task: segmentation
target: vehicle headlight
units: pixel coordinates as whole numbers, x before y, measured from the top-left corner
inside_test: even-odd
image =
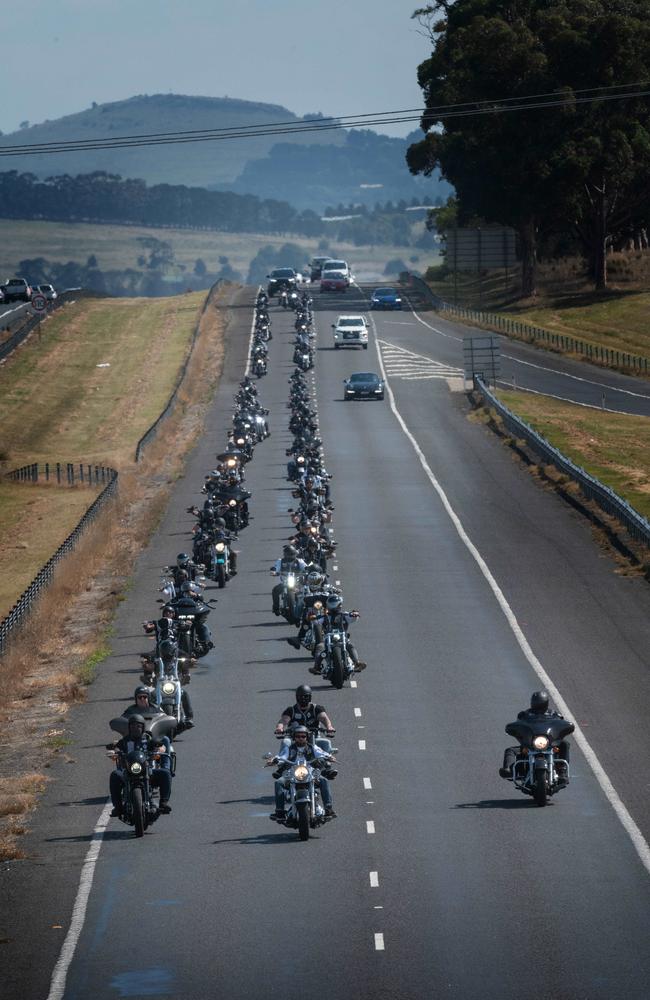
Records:
[[[293,574],[288,574],[287,581],[287,587],[290,589],[294,588],[295,584],[295,575]]]
[[[533,746],[538,750],[545,750],[549,744],[549,739],[545,736],[541,735],[534,738],[533,742]]]
[[[324,607],[323,606],[322,602],[319,601],[315,602],[313,606],[314,610],[320,610]]]
[[[175,691],[175,687],[174,683],[170,682],[165,682],[162,686],[162,690],[164,694],[168,695],[172,695]]]
[[[225,544],[222,542],[220,542],[215,545],[216,551],[221,552],[223,552],[225,548]]]
[[[376,393],[380,393],[382,392],[382,388],[380,387],[379,387],[374,390]]]
[[[309,775],[309,772],[307,767],[303,765],[298,765],[294,770],[294,774],[295,780],[299,782],[303,782],[307,780]]]
[[[232,507],[236,507],[236,502],[233,498],[229,501],[229,505],[232,509]]]
[[[241,438],[238,438],[236,443],[239,445],[243,445],[245,444],[245,440],[243,437],[239,437]]]
[[[305,460],[303,456],[298,456],[297,461],[299,464],[303,464]]]
[[[137,761],[130,764],[130,772],[133,774],[140,774],[142,770],[142,765]]]
[[[229,459],[227,462],[228,467],[232,468],[236,466],[236,460],[234,459]]]

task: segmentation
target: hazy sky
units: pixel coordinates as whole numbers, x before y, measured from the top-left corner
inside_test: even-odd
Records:
[[[218,0],[23,0],[5,5],[2,13],[0,76],[0,128],[4,133],[15,130],[23,119],[35,123],[85,109],[93,101],[101,103],[127,98],[136,94],[177,93],[218,97],[224,96],[280,104],[297,114],[320,111],[329,116],[421,107],[422,95],[416,80],[417,64],[427,57],[431,46],[410,17],[419,0]],[[403,135],[417,126],[388,126],[382,131]]]

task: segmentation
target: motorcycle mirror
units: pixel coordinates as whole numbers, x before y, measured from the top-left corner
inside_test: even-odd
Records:
[[[159,598],[155,602],[161,605],[165,603],[165,602],[163,599]]]
[[[274,755],[270,752],[266,752],[262,757],[262,759],[266,760],[270,760],[273,756]]]

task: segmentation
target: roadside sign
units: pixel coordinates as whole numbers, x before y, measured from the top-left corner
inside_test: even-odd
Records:
[[[498,337],[490,335],[472,336],[463,338],[463,347],[465,376],[465,380],[473,380],[474,376],[479,376],[489,384],[495,385],[500,372],[500,351]]]
[[[42,295],[38,294],[33,296],[31,300],[31,305],[32,309],[38,313],[46,311],[47,307],[47,299]]]

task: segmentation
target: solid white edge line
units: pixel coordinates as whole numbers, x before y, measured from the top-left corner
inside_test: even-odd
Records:
[[[371,871],[369,874],[370,887],[375,888],[379,886],[378,871]]]
[[[425,456],[397,408],[393,392],[387,378],[379,346],[373,314],[369,317],[375,334],[375,347],[392,411],[405,435],[412,445],[424,471],[440,499],[461,540],[474,559],[493,593],[524,655],[548,692],[562,715],[574,719],[575,715],[571,710],[532,649],[515,615],[487,564],[465,530],[460,519],[452,507],[443,489],[429,466]],[[646,871],[650,874],[650,846],[618,794],[579,725],[575,723],[574,737],[602,790],[628,835]]]
[[[514,385],[510,382],[504,379],[497,379],[497,384],[500,384],[507,390],[518,392],[526,392],[555,399],[561,401],[565,401],[571,404],[600,411],[623,415],[633,415],[629,411],[612,409],[612,408],[582,402],[566,397],[540,391],[522,386]]]
[[[65,990],[67,976],[85,920],[87,905],[94,877],[95,869],[112,808],[110,798],[105,805],[94,828],[91,842],[81,871],[78,888],[69,928],[52,975],[47,1000],[62,1000]]]
[[[374,933],[375,950],[380,951],[384,951],[385,949],[384,937],[383,933]]]

